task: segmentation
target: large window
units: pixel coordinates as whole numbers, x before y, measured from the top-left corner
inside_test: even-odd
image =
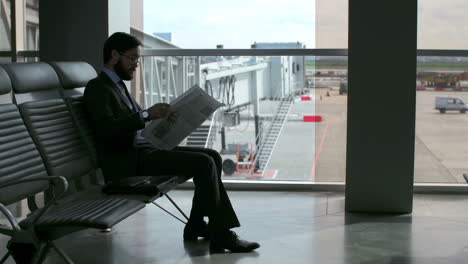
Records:
[[[416,119],[415,181],[428,183],[466,183],[468,176],[465,180],[464,174],[468,174],[468,155],[465,149],[465,143],[468,139],[468,104],[468,57],[419,56],[418,61],[417,81],[416,85],[417,93]]]
[[[25,50],[39,50],[39,14],[38,16],[39,8],[39,0],[26,0],[24,31],[24,39],[25,43],[24,46]]]
[[[214,148],[223,155],[223,174],[225,178],[237,180],[270,180],[324,182],[343,182],[345,173],[347,88],[347,57],[331,56],[154,56],[152,51],[146,51],[142,68],[145,81],[143,87],[144,100],[140,100],[143,105],[150,105],[161,102],[170,102],[193,85],[196,84],[225,105],[182,143],[182,145]]]
[[[9,1],[0,0],[0,51],[7,51],[11,50],[11,37],[10,30],[11,24],[10,9],[10,5]]]
[[[239,178],[291,180],[322,182],[345,182],[347,95],[347,57],[333,52],[335,48],[346,49],[348,40],[348,4],[346,0],[284,1],[240,1],[214,4],[209,1],[190,3],[182,11],[176,4],[146,0],[144,4],[144,32],[161,42],[147,48],[181,48],[182,52],[153,59],[148,55],[146,61],[154,60],[151,65],[145,63],[145,75],[159,82],[150,93],[146,89],[146,102],[169,101],[176,96],[174,76],[186,74],[182,83],[185,88],[195,83],[217,95],[227,77],[236,79],[235,105],[220,115],[226,123],[222,130],[217,130],[218,136],[223,136],[224,143],[213,147],[222,152],[224,160],[231,160],[224,177]],[[468,2],[460,0],[447,0],[443,5],[429,0],[420,0],[418,12],[418,49],[445,49],[427,56],[419,56],[415,88],[417,92],[416,121],[415,182],[434,183],[465,183],[464,173],[468,173],[468,157],[462,147],[466,136],[465,110],[436,109],[437,98],[442,97],[460,107],[468,102],[468,54],[448,56],[449,50],[462,50],[468,48],[468,36],[464,31],[468,21],[463,12],[468,9]],[[250,166],[256,169],[259,165],[250,161],[262,152],[260,141],[273,123],[270,118],[277,116],[283,102],[290,95],[293,99],[283,124],[279,126],[280,134],[275,140],[265,168],[261,166],[261,174],[251,173],[247,175],[245,168]],[[271,54],[267,56],[255,55],[257,49],[301,49],[301,54]],[[193,54],[184,53],[184,49],[215,49],[220,44],[228,53],[221,51],[215,55],[200,51]],[[268,65],[262,70],[255,69],[256,81],[254,88],[251,76],[241,71],[261,63]],[[300,82],[290,77],[297,64],[297,60],[301,62],[302,78]],[[277,86],[295,88],[286,93],[274,93]],[[191,59],[190,70],[176,70]],[[259,97],[258,105],[251,100],[253,88]],[[243,54],[232,54],[229,49],[246,49]],[[314,48],[324,49],[322,54],[315,54]],[[154,95],[155,87],[160,89]]]
[[[320,182],[344,182],[345,173],[347,87],[347,58],[335,53],[325,56],[315,56],[313,49],[317,44],[327,48],[345,48],[347,44],[347,1],[338,0],[333,2],[303,0],[281,1],[250,0],[219,2],[207,0],[185,3],[183,10],[177,2],[146,0],[143,5],[145,49],[178,48],[183,49],[206,49],[225,48],[219,54],[207,55],[213,51],[199,50],[184,56],[184,50],[174,55],[156,56],[161,50],[147,51],[143,67],[145,88],[137,94],[146,95],[139,101],[148,105],[160,102],[169,102],[196,83],[226,105],[182,144],[197,145],[214,148],[222,154],[224,163],[223,174],[226,179],[255,180],[274,180]],[[283,50],[301,50],[298,55],[276,52],[264,56],[254,55],[261,50]],[[246,49],[243,54],[229,54],[229,49]],[[333,9],[339,6],[339,17]],[[140,31],[142,26],[135,25]]]
[[[29,51],[37,51],[39,48],[39,0],[24,0],[20,1],[0,0],[0,51],[6,51],[0,56],[0,61],[6,62],[11,60],[20,62],[25,61],[36,61],[38,58],[37,53],[26,52]],[[13,6],[16,10],[12,16]],[[15,28],[11,27],[16,24]],[[17,23],[12,23],[14,21]]]
[[[416,114],[415,177],[415,182],[434,183],[466,183],[468,179],[463,176],[468,172],[468,158],[464,145],[467,140],[468,119],[465,113],[465,105],[468,101],[468,54],[464,51],[468,50],[468,37],[466,30],[468,19],[464,11],[468,9],[468,2],[463,0],[432,1],[428,0],[418,0],[418,49],[422,49],[418,58],[418,63],[416,87],[417,91]],[[424,49],[433,49],[429,55],[425,57]]]
[[[468,8],[468,1],[462,0],[446,0],[442,1],[424,0],[418,0],[418,49],[459,49],[461,50],[468,49],[468,36],[466,33],[466,27],[468,24],[468,17],[465,12]]]

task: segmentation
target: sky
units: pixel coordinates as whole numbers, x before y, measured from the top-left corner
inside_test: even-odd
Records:
[[[221,44],[226,48],[249,48],[255,42],[300,42],[305,44],[307,48],[314,48],[315,40],[315,0],[229,0],[219,1],[209,0],[189,1],[183,2],[184,8],[180,8],[180,1],[144,0],[144,31],[151,34],[155,32],[172,32],[172,43],[182,48],[216,48],[216,45]]]
[[[253,42],[303,42],[307,48],[347,48],[347,40],[348,0],[230,0],[216,1],[212,0],[184,1],[184,8],[180,8],[181,1],[155,0],[144,0],[144,31],[148,33],[161,32],[171,32],[174,44],[182,48],[215,48],[217,44],[223,44],[225,48],[249,48]],[[468,0],[418,0],[418,49],[468,49]],[[394,19],[398,19],[397,13]]]

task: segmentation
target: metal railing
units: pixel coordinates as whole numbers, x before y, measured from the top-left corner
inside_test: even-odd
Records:
[[[291,102],[294,98],[294,93],[287,95],[283,97],[276,97],[272,100],[279,100],[278,106],[274,115],[262,120],[262,124],[260,127],[258,135],[256,137],[257,146],[255,148],[255,153],[253,163],[254,164],[249,173],[251,177],[257,170],[261,170],[261,176],[263,176],[266,168],[271,157],[271,153],[273,152],[277,142],[278,138],[281,133],[288,116],[290,109],[290,107],[286,114],[282,113],[282,106],[287,102]],[[284,120],[283,120],[276,139],[271,147],[271,152],[267,155],[269,155],[265,164],[259,164],[261,156],[265,150],[267,146],[266,144],[272,131],[274,124],[281,119],[284,114],[285,114]],[[265,123],[268,123],[268,125],[264,126]]]
[[[221,118],[224,116],[222,115],[224,111],[222,108],[218,108],[213,114],[211,120],[211,122],[205,147],[206,148],[213,148],[213,146],[217,140],[217,133],[219,129],[221,126],[222,122]]]

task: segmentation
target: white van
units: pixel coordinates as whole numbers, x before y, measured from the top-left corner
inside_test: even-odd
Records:
[[[447,111],[458,111],[461,113],[465,113],[468,109],[468,105],[467,105],[460,99],[456,97],[436,97],[435,104],[435,109],[440,111],[438,112],[443,113]]]

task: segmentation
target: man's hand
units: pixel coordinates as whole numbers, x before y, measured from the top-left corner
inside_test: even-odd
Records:
[[[149,119],[152,120],[158,119],[165,118],[169,117],[170,113],[170,105],[165,103],[159,103],[157,104],[156,104],[147,109],[147,110],[149,114]]]
[[[168,117],[167,120],[171,123],[175,123],[177,120],[179,116],[180,115],[176,112],[171,112]]]

